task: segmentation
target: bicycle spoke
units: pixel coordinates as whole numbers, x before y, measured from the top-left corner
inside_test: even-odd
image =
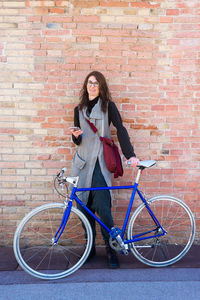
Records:
[[[39,267],[47,256],[48,254],[51,250],[49,248],[46,254],[47,255],[44,255],[42,260],[37,264],[39,265],[36,265],[35,270],[38,270]]]
[[[30,250],[38,249],[39,250],[31,255],[33,256],[29,256],[28,260],[27,258],[26,261],[27,262],[31,261],[34,257],[38,256],[38,255],[42,250],[46,249],[46,247],[40,248],[42,247],[39,248],[35,246],[36,247],[29,247],[27,250],[26,248],[24,253],[22,250],[22,254],[23,252],[25,257],[26,252],[30,252]]]

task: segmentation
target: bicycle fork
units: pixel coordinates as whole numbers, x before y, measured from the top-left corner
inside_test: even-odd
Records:
[[[65,202],[65,209],[61,223],[59,228],[56,233],[52,239],[52,243],[53,245],[57,245],[57,243],[64,230],[68,219],[71,211],[72,205],[72,201],[68,201],[70,202]]]

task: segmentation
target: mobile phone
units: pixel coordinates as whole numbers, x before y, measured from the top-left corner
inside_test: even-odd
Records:
[[[69,127],[70,130],[74,130],[75,131],[82,130],[78,127],[74,126],[75,127]]]

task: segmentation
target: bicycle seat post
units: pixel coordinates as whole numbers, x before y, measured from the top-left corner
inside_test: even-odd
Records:
[[[139,167],[136,178],[135,183],[137,183],[138,184],[140,179],[141,173],[143,169],[144,168]]]

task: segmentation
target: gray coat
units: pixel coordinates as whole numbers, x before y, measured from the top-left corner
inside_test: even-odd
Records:
[[[79,176],[79,180],[78,187],[81,188],[91,187],[92,177],[95,165],[97,158],[98,158],[102,173],[107,184],[109,187],[111,184],[111,173],[107,170],[104,157],[103,150],[103,146],[99,138],[98,134],[94,133],[85,119],[89,119],[96,127],[100,135],[106,137],[110,138],[110,129],[108,121],[108,109],[106,113],[102,112],[101,107],[101,99],[99,98],[98,102],[93,108],[89,118],[86,114],[86,108],[79,112],[80,125],[83,132],[81,144],[77,146],[75,154],[73,158],[72,165],[71,176]],[[82,202],[86,204],[88,200],[89,192],[81,192],[76,194]]]

